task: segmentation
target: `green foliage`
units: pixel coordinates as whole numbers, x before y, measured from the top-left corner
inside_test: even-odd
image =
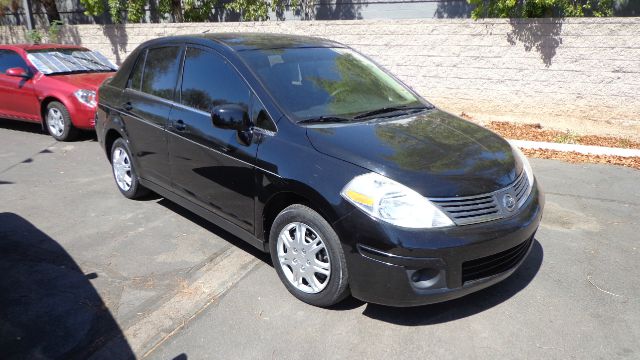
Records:
[[[85,11],[84,14],[88,16],[98,16],[102,15],[105,11],[105,5],[103,0],[80,0],[80,4],[84,7]]]
[[[145,7],[147,3],[147,0],[130,0],[126,2],[127,6],[127,21],[137,23],[142,21],[145,17]]]
[[[202,22],[208,20],[209,16],[212,12],[217,2],[216,0],[203,0],[199,1],[191,0],[183,0],[183,18],[185,22]]]
[[[253,21],[259,21],[268,20],[269,16],[268,14],[269,10],[276,12],[283,12],[288,7],[296,7],[301,4],[300,0],[273,0],[269,2],[265,0],[234,0],[231,2],[224,5],[226,9],[238,12],[242,15],[242,20]]]
[[[475,19],[482,18],[530,18],[553,17],[613,16],[613,10],[614,0],[467,0],[469,4],[477,6],[472,11],[471,17]]]
[[[174,20],[178,22],[194,22],[207,21],[212,13],[216,5],[220,4],[222,0],[158,0],[157,8],[162,17],[166,19],[166,15],[172,15]],[[269,11],[283,13],[287,8],[300,6],[305,0],[234,0],[224,5],[225,9],[240,13],[244,21],[260,21],[269,19]],[[130,22],[142,22],[145,18],[145,8],[150,0],[106,0],[110,17],[113,23],[122,23],[124,10],[128,13],[126,20]],[[85,8],[85,14],[89,16],[100,16],[106,12],[105,0],[80,0],[81,5]],[[4,2],[11,2],[8,0],[0,0]]]
[[[48,37],[48,41],[51,43],[58,43],[60,39],[59,38],[60,33],[63,22],[60,20],[55,20],[53,21],[52,21],[49,27],[47,32]]]
[[[121,0],[108,0],[109,12],[112,21],[117,24],[123,22],[122,14],[125,9],[125,2]]]
[[[174,14],[176,9],[174,9],[174,2],[171,0],[159,0],[158,3],[158,11],[161,15],[162,18],[166,18],[166,14]]]
[[[37,29],[33,29],[26,32],[26,36],[29,41],[30,42],[34,44],[38,44],[42,43],[43,37],[43,35],[41,31]]]

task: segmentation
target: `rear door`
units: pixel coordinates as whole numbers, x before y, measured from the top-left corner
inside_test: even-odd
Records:
[[[166,127],[168,119],[173,103],[183,49],[179,44],[149,48],[146,52],[141,53],[133,69],[124,92],[122,110],[126,129],[134,157],[137,161],[140,176],[155,183],[166,187],[170,186],[170,173]]]
[[[223,104],[237,104],[249,111],[252,91],[232,65],[215,51],[193,46],[187,47],[186,51],[179,97],[182,106],[176,106],[171,113],[169,125],[169,146],[171,162],[171,176],[174,188],[182,195],[244,229],[253,233],[255,185],[254,163],[258,144],[252,142],[248,144],[241,139],[237,131],[217,128],[212,124],[211,111],[215,106]]]
[[[39,103],[35,94],[33,80],[24,78],[9,76],[5,74],[8,69],[16,67],[22,68],[29,73],[30,69],[24,59],[16,52],[12,50],[0,49],[0,117],[6,117],[26,120],[37,121],[41,120]]]

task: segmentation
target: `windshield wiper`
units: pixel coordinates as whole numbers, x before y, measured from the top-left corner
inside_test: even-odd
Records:
[[[400,115],[403,115],[413,110],[417,110],[421,111],[433,108],[428,106],[421,105],[419,106],[395,106],[385,107],[365,112],[357,115],[352,119],[362,119],[384,114],[400,111],[404,112]]]
[[[352,118],[341,117],[337,116],[321,116],[317,117],[314,117],[305,119],[298,121],[299,124],[306,123],[332,123],[349,122],[353,120]]]

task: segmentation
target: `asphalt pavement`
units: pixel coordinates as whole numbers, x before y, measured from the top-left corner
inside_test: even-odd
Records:
[[[83,358],[92,353],[94,358],[217,359],[433,358],[438,359],[640,359],[640,171],[615,166],[565,163],[551,160],[532,160],[533,168],[546,193],[545,215],[529,258],[515,274],[502,283],[460,299],[416,308],[390,308],[350,299],[330,309],[314,308],[293,298],[280,283],[267,257],[213,225],[162,198],[152,197],[139,201],[126,200],[116,189],[104,153],[90,133],[74,143],[60,143],[41,133],[38,126],[0,120],[0,329],[0,358],[50,357]]]

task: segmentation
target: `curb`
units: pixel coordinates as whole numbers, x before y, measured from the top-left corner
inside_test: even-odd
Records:
[[[143,358],[180,330],[189,322],[232,287],[261,262],[256,257],[236,247],[232,247],[197,272],[200,276],[193,282],[180,289],[169,299],[158,308],[145,315],[123,331],[124,339],[136,356]],[[114,358],[113,354],[108,353],[117,347],[117,342],[122,342],[123,338],[116,338],[102,347],[93,358]],[[107,353],[100,354],[101,350]]]
[[[640,149],[635,149],[617,148],[597,146],[572,144],[557,143],[520,140],[511,140],[510,138],[509,142],[515,146],[527,149],[537,149],[552,150],[566,152],[575,152],[590,155],[602,155],[626,157],[640,157]]]

